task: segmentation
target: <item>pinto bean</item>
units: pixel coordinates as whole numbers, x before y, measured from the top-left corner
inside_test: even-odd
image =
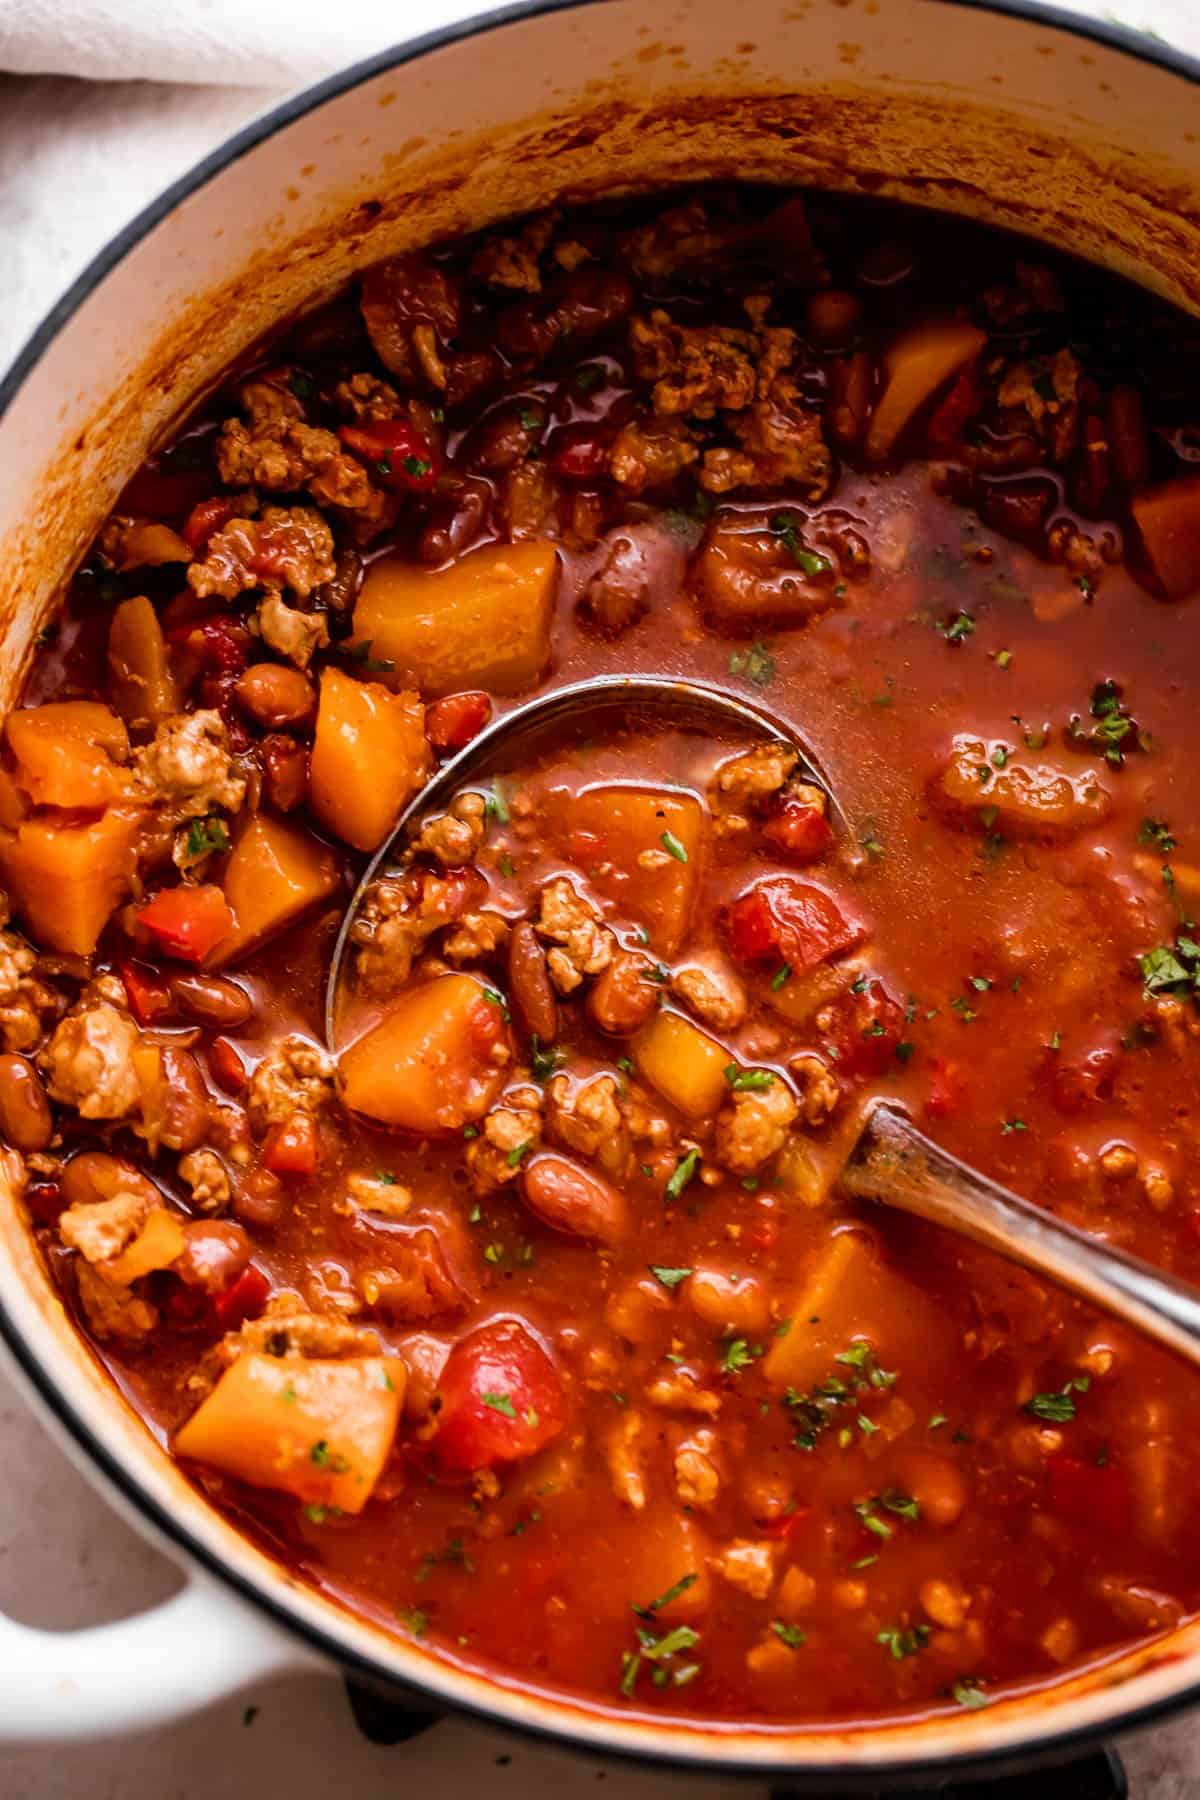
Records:
[[[624,1236],[628,1221],[625,1197],[606,1180],[572,1160],[552,1152],[541,1152],[526,1160],[522,1170],[522,1189],[525,1202],[542,1221],[553,1228],[573,1235],[607,1244],[614,1244]]]
[[[967,1486],[963,1474],[950,1459],[935,1452],[923,1450],[911,1450],[898,1457],[895,1467],[895,1484],[900,1490],[909,1494],[918,1502],[922,1519],[937,1527],[947,1527],[955,1523],[963,1511],[967,1500]]]
[[[143,1120],[152,1130],[158,1142],[170,1150],[183,1153],[197,1148],[205,1139],[209,1116],[208,1096],[198,1063],[190,1051],[167,1045],[160,1050],[160,1077],[152,1102],[149,1098],[143,1101]]]
[[[509,936],[508,963],[510,998],[527,1032],[545,1042],[552,1041],[558,1032],[558,1008],[555,993],[547,971],[546,954],[529,921],[520,921]]]
[[[221,1030],[234,1029],[248,1021],[253,1011],[251,999],[241,987],[228,978],[194,973],[181,973],[171,977],[170,984],[171,995],[180,1011],[188,1018]]]
[[[768,1296],[762,1281],[751,1273],[710,1265],[696,1268],[687,1284],[686,1300],[699,1318],[719,1331],[755,1334],[765,1330],[769,1320]]]
[[[622,950],[616,953],[607,969],[603,971],[592,986],[587,1003],[589,1014],[599,1029],[618,1036],[630,1035],[645,1023],[658,1005],[660,991],[648,978],[654,965],[651,959],[639,952]]]
[[[230,1221],[195,1220],[183,1225],[184,1249],[174,1266],[175,1271],[185,1283],[201,1288],[211,1294],[223,1292],[246,1267],[251,1253],[251,1241],[243,1227]]]
[[[52,1114],[41,1078],[35,1066],[20,1054],[0,1054],[0,1132],[12,1147],[24,1153],[46,1149],[53,1132]]]
[[[264,789],[271,804],[283,812],[290,811],[307,799],[309,784],[309,753],[306,747],[295,738],[279,732],[262,739],[259,752],[263,770]]]
[[[258,1168],[235,1178],[231,1210],[237,1219],[253,1229],[271,1229],[278,1223],[283,1214],[285,1203],[282,1185],[278,1178],[265,1169]]]
[[[66,1164],[61,1177],[62,1206],[85,1205],[109,1199],[122,1192],[137,1194],[151,1205],[161,1205],[161,1196],[153,1183],[129,1163],[103,1152],[87,1151],[76,1155]]]
[[[274,663],[262,662],[251,666],[239,676],[234,691],[237,702],[244,713],[257,723],[273,730],[286,726],[297,726],[309,723],[315,715],[316,691],[312,681],[301,670]]]

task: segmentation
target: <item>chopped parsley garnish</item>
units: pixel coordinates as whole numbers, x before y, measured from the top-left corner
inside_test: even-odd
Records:
[[[833,565],[828,557],[808,550],[802,543],[795,523],[785,514],[779,513],[772,516],[769,522],[771,531],[781,539],[795,562],[808,577],[813,577],[830,572]]]
[[[1076,1416],[1074,1393],[1086,1393],[1090,1387],[1090,1377],[1082,1376],[1069,1379],[1059,1391],[1035,1394],[1025,1405],[1023,1410],[1035,1417],[1049,1422],[1060,1423],[1072,1421]]]
[[[971,1677],[963,1677],[954,1682],[951,1689],[951,1694],[954,1700],[965,1709],[972,1710],[987,1706],[989,1702],[988,1696],[984,1693],[978,1679]]]
[[[292,370],[287,379],[287,386],[294,396],[302,402],[311,398],[315,391],[315,385],[311,377],[301,370]]]
[[[568,1054],[560,1047],[542,1045],[536,1033],[531,1037],[530,1049],[531,1072],[538,1083],[544,1083],[566,1063]]]
[[[429,1621],[428,1615],[419,1608],[397,1609],[397,1619],[416,1637],[421,1637],[427,1629]]]
[[[897,1661],[913,1656],[925,1648],[931,1634],[931,1628],[925,1624],[906,1628],[893,1627],[879,1632],[875,1641],[887,1648],[892,1658]]]
[[[1145,817],[1141,822],[1138,835],[1139,842],[1151,846],[1163,856],[1169,856],[1177,847],[1176,840],[1170,831],[1166,821]]]
[[[1102,752],[1109,765],[1122,767],[1127,752],[1134,748],[1149,749],[1149,738],[1138,727],[1135,720],[1124,707],[1121,686],[1109,679],[1097,684],[1093,691],[1090,704],[1090,716],[1095,722],[1088,731],[1078,715],[1073,716],[1067,729],[1069,738],[1076,742],[1088,743]]]
[[[776,662],[767,644],[758,639],[748,651],[734,651],[729,658],[729,672],[733,675],[743,677],[754,685],[766,688],[773,680],[776,673]]]
[[[397,1184],[397,1178],[395,1174],[388,1170],[380,1168],[375,1171],[374,1180],[381,1185],[389,1186]]]
[[[516,1421],[517,1414],[511,1398],[507,1393],[493,1391],[483,1392],[481,1398],[484,1405],[510,1419]]]
[[[957,646],[976,630],[975,618],[963,611],[959,611],[952,619],[943,622],[938,627],[946,642]]]
[[[337,646],[334,652],[343,659],[354,663],[366,671],[377,672],[392,672],[395,668],[395,661],[387,660],[373,659],[371,655],[373,640],[368,639],[355,642],[348,642]]]
[[[745,1069],[732,1062],[724,1068],[724,1077],[732,1091],[761,1091],[772,1086],[776,1079],[774,1073],[770,1070],[758,1068]]]
[[[522,429],[529,432],[536,432],[540,430],[542,425],[542,416],[531,408],[521,407],[518,413],[519,422]]]
[[[880,860],[884,854],[884,844],[875,831],[871,829],[864,833],[860,840],[860,846],[872,860]]]
[[[663,1287],[672,1290],[679,1286],[694,1270],[690,1267],[669,1267],[654,1265],[649,1265],[650,1272]]]
[[[779,1619],[774,1619],[771,1624],[771,1628],[778,1638],[790,1649],[797,1649],[807,1642],[805,1633],[795,1625]]]
[[[1139,963],[1147,996],[1159,994],[1183,995],[1200,993],[1200,945],[1189,937],[1179,935],[1172,946],[1159,946],[1140,956]]]
[[[736,1374],[749,1365],[757,1357],[762,1355],[761,1347],[752,1346],[743,1338],[734,1338],[727,1344],[721,1366],[722,1372],[726,1374]]]
[[[507,1154],[506,1163],[509,1168],[517,1168],[524,1157],[532,1147],[533,1139],[526,1139],[512,1148]]]
[[[347,1472],[349,1465],[343,1456],[331,1452],[326,1440],[322,1439],[313,1443],[309,1451],[310,1460],[315,1467],[328,1470],[334,1474],[342,1474]]]
[[[993,659],[1000,669],[1008,669],[1011,665],[1013,658],[1013,653],[1009,650],[1005,649],[993,654]]]
[[[893,1534],[893,1528],[875,1514],[873,1501],[864,1501],[855,1504],[854,1509],[856,1515],[866,1530],[885,1541],[890,1540]]]
[[[509,814],[505,798],[499,782],[496,781],[485,797],[485,816],[495,820],[499,823],[504,824],[509,822]]]
[[[189,859],[199,859],[211,853],[225,851],[229,846],[229,835],[225,822],[215,816],[191,821],[186,840],[186,853]]]
[[[663,1593],[650,1602],[643,1606],[631,1603],[631,1610],[640,1618],[649,1620],[693,1586],[698,1578],[696,1573],[690,1572],[685,1574]]]
[[[666,1184],[665,1192],[667,1197],[673,1200],[678,1199],[684,1189],[694,1177],[700,1157],[699,1149],[693,1146],[677,1164]]]
[[[688,863],[688,850],[675,834],[668,830],[664,830],[660,835],[660,842],[667,853],[677,861],[684,864]]]
[[[792,972],[790,964],[784,962],[774,973],[769,984],[771,991],[778,992],[789,980]]]
[[[1019,1117],[1011,1117],[1001,1121],[1001,1132],[1005,1135],[1026,1132],[1029,1128],[1027,1122]]]
[[[812,1452],[820,1435],[835,1423],[844,1408],[855,1402],[864,1391],[889,1388],[896,1382],[896,1375],[879,1367],[871,1346],[864,1340],[855,1340],[847,1350],[837,1355],[835,1361],[852,1369],[854,1374],[844,1379],[839,1373],[833,1373],[804,1393],[788,1388],[782,1402],[798,1429],[792,1441],[795,1448]],[[862,1431],[861,1401],[854,1407]],[[848,1433],[846,1442],[854,1441]],[[815,1317],[808,1323],[819,1323]]]

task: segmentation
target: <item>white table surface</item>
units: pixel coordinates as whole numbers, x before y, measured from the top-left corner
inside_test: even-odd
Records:
[[[402,1783],[446,1800],[501,1800],[505,1794],[531,1800],[594,1786],[610,1800],[685,1800],[695,1781],[525,1746],[475,1725],[446,1720],[407,1745],[384,1749],[367,1743],[351,1718],[340,1680],[306,1677],[280,1680],[168,1729],[108,1744],[0,1753],[0,1800],[330,1800],[391,1800]],[[0,76],[0,371],[71,277],[144,201],[275,96],[249,89],[169,87],[145,82],[93,85],[61,78]],[[170,1592],[177,1580],[171,1567],[110,1512],[29,1415],[0,1372],[0,1608],[31,1624],[61,1628],[98,1623],[134,1612]],[[1200,1723],[1188,1718],[1141,1733],[1121,1746],[1136,1800],[1196,1800],[1200,1792]],[[1129,0],[1119,14],[1128,23],[1200,42],[1200,0]],[[750,1783],[718,1782],[703,1789],[714,1800],[765,1793]]]

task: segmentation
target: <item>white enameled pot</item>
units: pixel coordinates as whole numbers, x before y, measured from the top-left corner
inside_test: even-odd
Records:
[[[408,42],[292,100],[230,141],[147,210],[95,262],[49,316],[0,388],[0,703],[13,696],[39,628],[113,498],[146,452],[225,365],[280,317],[331,294],[362,264],[560,198],[729,175],[881,194],[1014,227],[1118,269],[1200,313],[1200,66],[1139,35],[1017,1],[997,7],[943,0],[552,0],[518,6]],[[170,1603],[130,1621],[81,1634],[44,1634],[0,1620],[0,1738],[62,1737],[133,1729],[175,1717],[268,1672],[296,1666],[349,1666],[443,1704],[596,1749],[713,1767],[787,1771],[793,1786],[871,1785],[962,1768],[1030,1763],[1200,1696],[1200,1625],[1191,1624],[1125,1657],[987,1709],[915,1724],[779,1730],[667,1725],[633,1709],[616,1714],[528,1690],[393,1637],[299,1584],[207,1506],[108,1381],[63,1314],[0,1170],[0,1328],[31,1397],[99,1486],[183,1568],[186,1586]]]

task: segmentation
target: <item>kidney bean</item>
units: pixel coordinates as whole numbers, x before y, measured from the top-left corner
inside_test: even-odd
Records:
[[[196,973],[174,974],[169,981],[172,1000],[185,1016],[200,1023],[224,1030],[234,1029],[248,1021],[252,1014],[253,1008],[249,995],[233,981],[227,978]]]
[[[859,298],[851,291],[829,288],[815,292],[808,300],[805,311],[806,332],[812,342],[824,349],[842,348],[855,336],[861,320],[862,308]]]
[[[422,563],[440,565],[466,548],[482,530],[489,516],[493,498],[492,486],[484,477],[466,476],[453,487],[434,496],[429,509],[429,519],[417,540],[417,553]]]
[[[259,751],[263,772],[264,788],[268,801],[279,810],[287,812],[304,802],[308,795],[310,762],[308,749],[295,738],[285,734],[272,734],[261,741]]]
[[[268,1229],[274,1227],[282,1216],[285,1204],[282,1186],[278,1178],[265,1169],[258,1168],[235,1178],[231,1209],[236,1218],[253,1229]]]
[[[202,1143],[206,1134],[209,1112],[208,1097],[198,1063],[190,1051],[169,1044],[160,1050],[160,1080],[155,1098],[158,1141],[167,1149],[181,1153],[195,1149]],[[149,1103],[143,1103],[144,1117],[149,1112]]]
[[[686,1300],[697,1316],[720,1332],[757,1334],[765,1330],[769,1319],[768,1295],[762,1281],[751,1273],[710,1265],[696,1268],[687,1284]]]
[[[545,1042],[552,1041],[558,1031],[558,1009],[556,997],[547,970],[545,952],[529,921],[521,921],[514,928],[509,937],[508,964],[510,999],[525,1030]]]
[[[496,339],[504,353],[516,358],[538,362],[550,354],[561,336],[569,333],[576,342],[616,326],[631,310],[634,298],[632,285],[622,273],[597,268],[576,270],[556,285],[548,305],[545,297],[517,302],[500,313],[495,324]]]
[[[41,1078],[33,1064],[22,1056],[12,1053],[0,1055],[0,1132],[12,1147],[25,1153],[45,1149],[54,1133],[50,1108]]]
[[[65,1207],[111,1199],[120,1192],[134,1193],[152,1206],[161,1205],[161,1196],[152,1182],[129,1163],[103,1152],[85,1151],[76,1155],[66,1164],[61,1177],[62,1199]]]
[[[499,382],[503,373],[503,365],[499,357],[490,349],[478,348],[442,358],[446,377],[445,397],[448,407],[456,408],[483,391]]]
[[[468,434],[458,454],[460,462],[468,468],[492,472],[504,471],[524,461],[539,444],[546,424],[546,409],[543,401],[531,399],[501,406],[482,419]]]
[[[253,665],[238,677],[234,691],[235,698],[244,713],[255,722],[272,730],[282,727],[307,725],[314,718],[316,709],[316,690],[310,678],[300,670],[279,664],[262,662]]]
[[[247,1086],[249,1077],[238,1051],[228,1038],[222,1036],[215,1039],[208,1047],[207,1056],[210,1073],[214,1081],[223,1091],[233,1094],[241,1092]]]
[[[591,988],[587,1003],[590,1016],[599,1029],[615,1035],[630,1035],[645,1023],[658,1005],[660,990],[647,979],[654,966],[652,959],[639,952],[622,950],[615,954],[608,968],[601,973]]]
[[[623,1238],[628,1223],[626,1203],[623,1194],[600,1176],[567,1158],[552,1152],[540,1152],[525,1162],[522,1169],[522,1189],[525,1202],[542,1221],[555,1229],[609,1245]]]
[[[353,609],[363,579],[364,561],[361,553],[356,547],[338,546],[334,554],[334,578],[317,589],[314,597],[317,605],[338,619],[349,616]]]
[[[1149,440],[1143,401],[1139,389],[1122,384],[1113,388],[1108,398],[1107,409],[1107,434],[1112,464],[1121,482],[1129,489],[1140,487],[1149,479],[1150,467]]]
[[[911,1450],[897,1459],[894,1485],[917,1501],[922,1519],[935,1526],[945,1528],[955,1523],[966,1505],[967,1489],[965,1478],[955,1464],[946,1457],[931,1451]]]
[[[1035,548],[1040,544],[1047,515],[1056,497],[1054,485],[1048,480],[1011,481],[1002,485],[984,484],[981,488],[979,502],[980,516],[989,527]]]
[[[229,1288],[247,1266],[251,1252],[251,1243],[245,1228],[231,1221],[195,1220],[183,1225],[184,1250],[174,1265],[174,1272],[188,1285],[203,1288],[208,1294],[218,1294]]]

